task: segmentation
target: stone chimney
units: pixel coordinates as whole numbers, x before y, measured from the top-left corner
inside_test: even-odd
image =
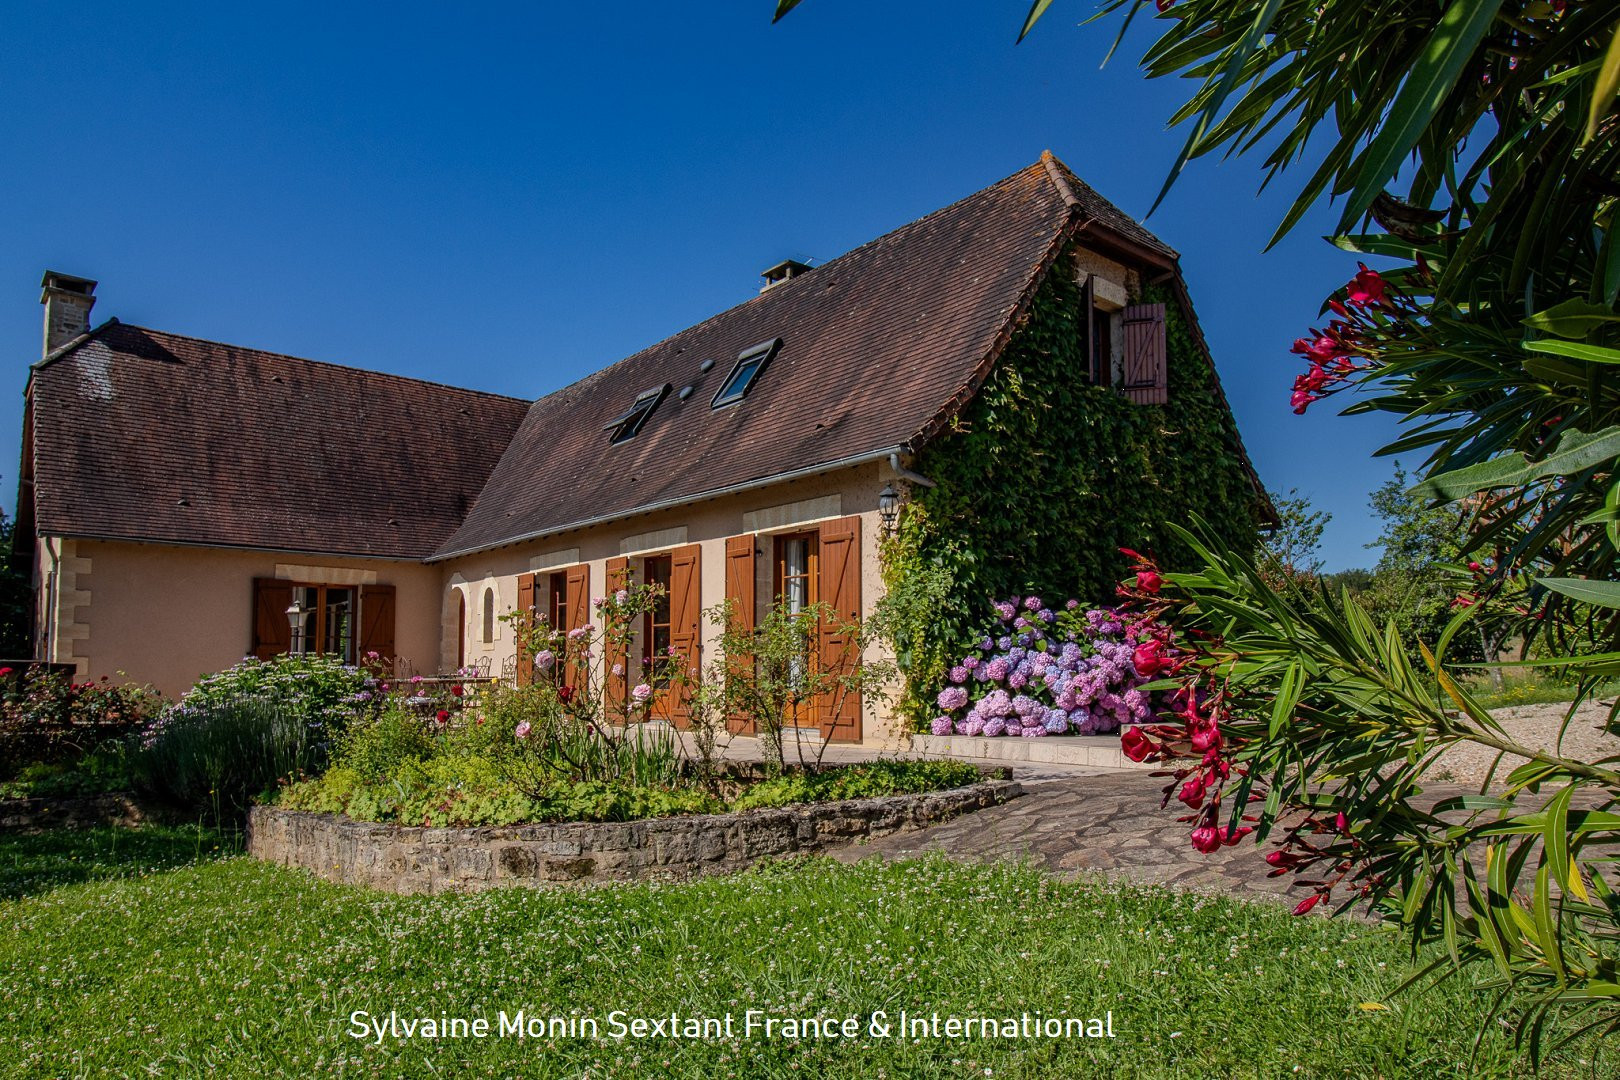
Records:
[[[95,301],[94,292],[97,282],[92,280],[48,270],[43,276],[41,302],[45,308],[43,354],[48,355],[68,342],[88,331],[90,327],[89,316]]]
[[[762,272],[765,283],[759,292],[764,293],[770,289],[812,269],[809,265],[796,260],[788,259],[769,268]]]

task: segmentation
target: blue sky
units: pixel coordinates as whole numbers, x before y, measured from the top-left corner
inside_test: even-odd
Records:
[[[1028,165],[1047,147],[1128,213],[1145,214],[1183,138],[1164,125],[1190,84],[1148,83],[1133,64],[1154,31],[1146,26],[1100,71],[1113,26],[1078,26],[1090,5],[1058,1],[1028,41],[1012,45],[1028,0],[887,4],[810,0],[773,28],[770,0],[730,0],[724,4],[512,5],[263,5],[16,5],[8,12],[6,61],[0,65],[0,222],[0,338],[11,361],[0,367],[0,445],[20,446],[21,391],[40,346],[39,276],[47,267],[100,280],[95,314],[202,337],[534,398],[754,294],[760,269],[787,256],[821,262]],[[1292,193],[1286,182],[1258,198],[1259,159],[1195,162],[1147,225],[1177,249],[1248,448],[1269,488],[1296,488],[1333,516],[1324,547],[1330,569],[1372,563],[1367,495],[1391,470],[1369,456],[1395,429],[1385,419],[1289,413],[1286,396],[1296,367],[1286,350],[1355,265],[1319,239],[1333,219],[1324,208],[1269,254],[1261,250]],[[15,458],[1,458],[7,512],[15,501]]]

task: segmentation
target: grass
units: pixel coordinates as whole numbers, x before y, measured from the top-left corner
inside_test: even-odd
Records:
[[[1566,703],[1575,699],[1576,684],[1550,678],[1546,673],[1533,668],[1518,670],[1507,668],[1501,670],[1502,683],[1500,687],[1495,686],[1488,674],[1469,675],[1463,680],[1471,695],[1487,710],[1526,705]],[[1612,700],[1620,690],[1620,680],[1610,680],[1598,687],[1592,699]]]
[[[0,883],[13,899],[0,901],[0,1076],[304,1076],[1055,1077],[1497,1077],[1529,1074],[1504,1031],[1492,1028],[1470,1061],[1481,1001],[1460,985],[1380,1003],[1401,979],[1406,956],[1393,940],[1358,923],[1291,918],[1279,908],[1133,886],[1058,882],[1028,867],[963,867],[940,860],[847,866],[819,859],[693,883],[602,888],[583,892],[499,891],[465,896],[401,897],[325,884],[299,873],[227,853],[227,838],[195,829],[0,837]],[[499,1010],[571,1015],[717,1016],[753,1008],[790,1016],[891,1013],[1114,1015],[1114,1040],[668,1040],[357,1040],[348,1036],[350,1013],[494,1017]],[[1555,1061],[1547,1077],[1613,1075],[1614,1052],[1601,1061]]]

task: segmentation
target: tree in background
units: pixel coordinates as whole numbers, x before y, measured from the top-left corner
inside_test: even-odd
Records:
[[[11,558],[0,559],[0,659],[27,659],[32,657],[30,630],[32,597],[30,584],[17,570]],[[10,554],[15,540],[15,522],[0,509],[0,553]]]
[[[1180,531],[1203,563],[1195,572],[1159,574],[1146,560],[1120,595],[1143,629],[1180,644],[1169,665],[1178,722],[1125,732],[1125,751],[1139,760],[1192,758],[1172,768],[1201,852],[1253,838],[1276,841],[1266,860],[1311,891],[1295,910],[1364,903],[1421,942],[1443,941],[1433,972],[1477,972],[1538,1054],[1555,1015],[1566,1037],[1620,1031],[1620,897],[1611,850],[1620,842],[1620,759],[1589,760],[1517,745],[1446,669],[1450,646],[1491,600],[1511,596],[1525,638],[1546,637],[1562,651],[1545,662],[1575,673],[1585,691],[1620,670],[1620,269],[1620,3],[1589,0],[1156,0],[1161,34],[1142,60],[1149,76],[1189,79],[1194,92],[1172,119],[1190,132],[1165,188],[1195,157],[1263,151],[1268,183],[1311,157],[1316,162],[1272,240],[1288,233],[1323,195],[1339,201],[1338,248],[1389,265],[1359,268],[1324,305],[1325,324],[1299,337],[1289,405],[1297,414],[1352,387],[1365,391],[1346,412],[1392,412],[1406,428],[1385,453],[1426,452],[1416,495],[1470,508],[1462,554],[1480,564],[1478,581],[1418,667],[1397,625],[1378,626],[1352,598],[1267,585],[1247,549],[1237,552],[1206,528]],[[1498,788],[1440,802],[1424,797],[1425,777],[1448,748],[1462,742],[1527,759]],[[1104,0],[1098,16],[1144,14],[1145,0]],[[1034,0],[1023,28],[1026,34],[1054,0]],[[778,0],[778,18],[800,0]]]
[[[1286,495],[1268,491],[1268,496],[1277,513],[1278,523],[1262,540],[1255,554],[1256,565],[1273,588],[1312,583],[1320,576],[1323,564],[1320,547],[1324,529],[1331,520],[1331,513],[1313,510],[1309,497],[1302,496],[1297,489],[1290,489]]]

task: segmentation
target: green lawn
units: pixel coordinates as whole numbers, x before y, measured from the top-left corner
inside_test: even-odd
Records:
[[[1359,924],[1290,917],[1281,909],[1144,888],[1059,883],[1029,868],[964,868],[938,860],[885,865],[802,862],[699,883],[564,892],[504,891],[469,896],[399,897],[335,886],[231,853],[228,837],[181,828],[0,837],[0,993],[0,1076],[644,1076],[1259,1077],[1462,1077],[1528,1074],[1505,1033],[1493,1030],[1470,1065],[1479,1001],[1459,987],[1395,1000],[1384,1010],[1363,1009],[1397,985],[1405,964],[1398,944]],[[501,1038],[370,1043],[348,1037],[350,1012],[494,1018],[499,1011],[573,1015],[736,1015],[751,1007],[786,1016],[893,1013],[1113,1015],[1114,1040],[639,1041]],[[1544,1073],[1556,1077],[1614,1075],[1614,1053],[1597,1063],[1573,1055]]]

